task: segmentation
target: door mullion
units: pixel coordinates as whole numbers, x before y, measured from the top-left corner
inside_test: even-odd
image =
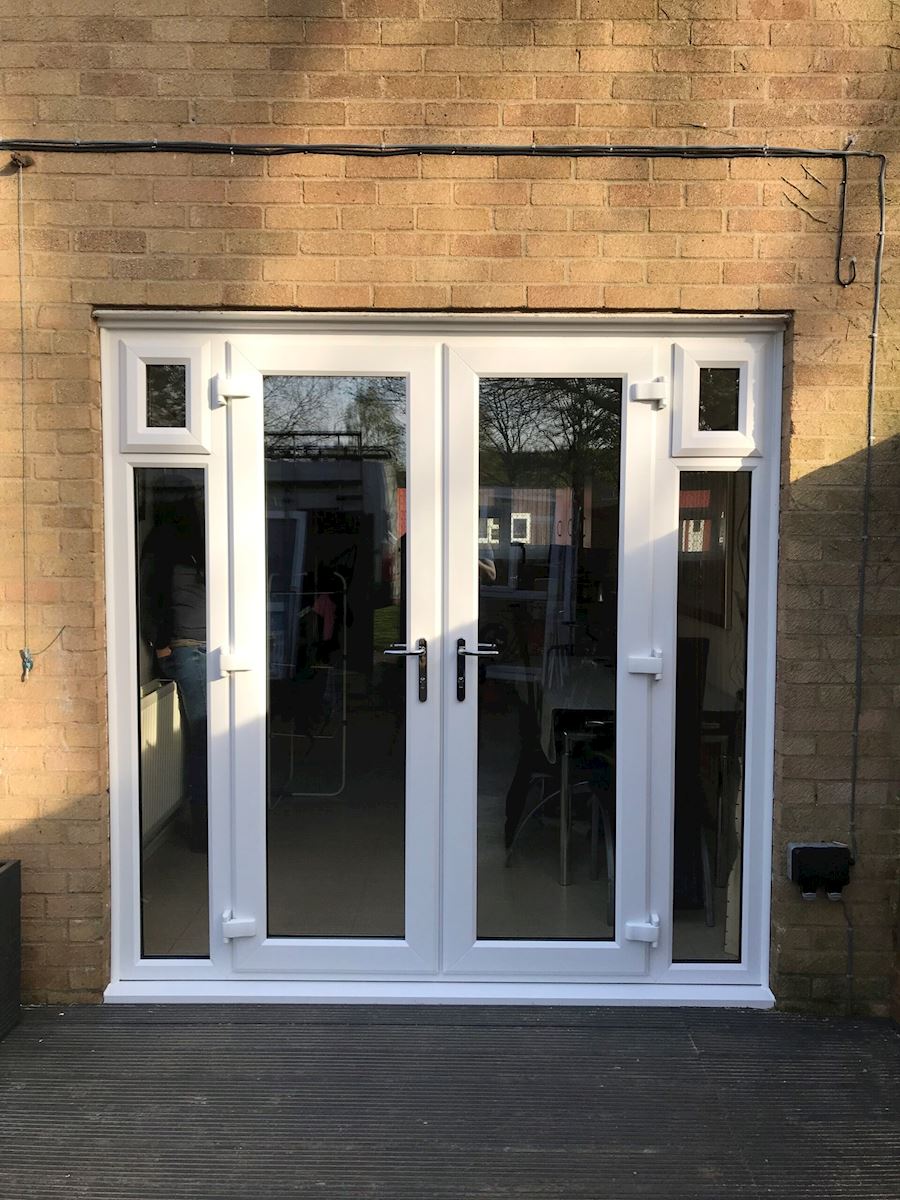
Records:
[[[652,561],[651,565],[652,625],[654,638],[670,666],[652,692],[650,719],[650,822],[648,900],[650,907],[661,915],[660,943],[651,957],[651,977],[663,977],[671,962],[672,934],[672,881],[674,830],[675,685],[677,666],[678,501],[679,473],[670,455],[671,409],[658,413],[655,421],[652,520],[651,531]],[[670,342],[663,338],[656,348],[660,363],[671,354]]]
[[[229,591],[231,605],[230,646],[223,646],[220,651],[241,656],[250,670],[238,672],[222,672],[213,686],[228,695],[231,728],[230,763],[231,768],[233,827],[232,874],[234,889],[232,904],[223,909],[234,918],[255,920],[255,937],[231,941],[236,964],[265,938],[267,925],[265,816],[267,805],[266,762],[266,608],[265,521],[263,419],[263,380],[231,345],[229,349],[229,372],[252,382],[241,390],[249,393],[227,402],[229,543],[231,548]]]

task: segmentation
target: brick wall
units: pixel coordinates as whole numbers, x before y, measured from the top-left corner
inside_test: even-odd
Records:
[[[95,999],[107,978],[108,871],[98,355],[92,305],[348,308],[791,310],[795,315],[786,371],[785,476],[780,606],[773,980],[784,1004],[839,1009],[847,995],[845,909],[805,904],[780,880],[784,843],[794,837],[847,837],[855,613],[876,203],[874,163],[853,164],[845,252],[858,256],[858,283],[844,291],[833,282],[839,168],[829,162],[466,159],[216,158],[155,153],[132,158],[41,154],[25,176],[29,641],[38,650],[66,626],[25,686],[17,682],[22,630],[22,535],[15,173],[0,174],[2,341],[0,415],[0,628],[0,853],[24,860],[26,985],[31,999]],[[0,15],[0,111],[6,136],[304,141],[417,141],[786,144],[897,150],[900,32],[889,0],[117,0],[21,0]],[[898,581],[889,559],[899,503],[890,436],[900,425],[896,211],[892,206],[887,247],[858,803],[859,862],[846,907],[854,926],[856,1006],[883,1013],[888,1003],[897,887],[898,817],[891,739],[896,740]],[[888,200],[898,199],[895,158]]]

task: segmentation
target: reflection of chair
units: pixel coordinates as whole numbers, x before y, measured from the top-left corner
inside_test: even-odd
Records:
[[[560,885],[568,885],[568,854],[571,831],[573,800],[582,799],[590,806],[590,878],[597,881],[600,876],[600,838],[602,832],[607,874],[607,923],[613,925],[615,908],[614,761],[614,735],[611,722],[598,720],[592,713],[568,713],[564,724],[574,726],[560,731],[560,764],[557,772],[542,754],[542,763],[534,763],[525,790],[517,821],[512,829],[507,827],[507,867],[511,862],[517,841],[532,818],[546,814],[546,809],[554,801],[558,802],[560,830]]]
[[[714,893],[701,767],[702,718],[709,652],[709,638],[679,637],[677,641],[675,768],[674,873],[674,908],[704,908],[706,924],[711,927],[715,924]]]
[[[614,774],[615,750],[615,726],[612,720],[601,719],[598,714],[589,712],[569,712],[564,717],[565,727],[562,732],[561,779],[560,788],[562,829],[560,879],[562,885],[568,885],[568,846],[571,826],[572,806],[571,801],[579,791],[587,790],[591,810],[590,843],[590,879],[599,879],[599,837],[602,826],[607,868],[607,919],[611,925],[614,920],[615,898],[615,853],[614,830],[615,797]],[[573,775],[583,777],[573,784]]]

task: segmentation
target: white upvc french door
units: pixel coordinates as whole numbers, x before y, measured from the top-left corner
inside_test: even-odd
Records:
[[[234,905],[222,923],[238,970],[310,974],[554,979],[629,978],[646,971],[655,920],[648,885],[651,695],[661,690],[651,623],[653,482],[659,442],[653,404],[633,397],[659,372],[654,339],[488,337],[466,339],[254,338],[231,340],[221,397],[228,410],[232,639],[211,667],[218,688],[231,688],[234,830]],[[337,648],[328,665],[329,688],[345,711],[331,742],[346,742],[329,782],[307,782],[317,736],[296,712],[317,701],[279,635],[279,612],[292,601],[291,623],[322,594],[321,584],[276,582],[286,571],[285,530],[301,522],[308,567],[314,538],[310,516],[366,503],[364,496],[340,499],[328,474],[356,461],[363,472],[379,458],[380,446],[343,446],[333,404],[357,404],[361,381],[383,381],[398,394],[405,427],[405,551],[400,557],[405,636],[392,647],[373,647],[368,682]],[[404,723],[405,761],[399,787],[404,805],[403,908],[389,933],[361,935],[366,923],[333,909],[311,930],[303,914],[278,914],[292,890],[297,905],[325,908],[326,879],[311,895],[316,870],[302,846],[339,806],[382,786],[378,754],[360,696],[383,669],[376,656],[406,652],[406,696],[395,718]],[[546,529],[518,542],[509,529],[490,550],[496,519],[479,549],[479,512],[490,489],[479,476],[479,435],[486,427],[480,380],[530,388],[539,432],[511,449],[512,484],[504,500],[525,493],[536,512],[515,517],[524,526],[544,513]],[[540,651],[505,645],[485,672],[479,669],[479,605],[497,618],[530,600],[537,611],[530,624]],[[525,807],[541,785],[549,798],[517,832],[496,803],[487,814],[479,770],[517,777]],[[554,916],[540,911],[540,866],[521,871],[512,856],[540,859],[551,849],[560,859],[552,885]],[[478,899],[499,889],[520,917],[499,937],[482,902],[484,932],[479,930]],[[348,584],[341,621],[349,644],[379,617],[361,609],[357,585]],[[488,743],[508,726],[524,703],[535,738],[521,732],[492,769]],[[495,678],[494,717],[480,723],[481,678]],[[341,853],[334,843],[319,848],[340,873]],[[372,912],[384,901],[381,875],[370,891]],[[353,547],[356,577],[371,545]],[[356,831],[333,821],[333,836],[355,838]],[[602,645],[590,627],[587,610],[603,625]],[[510,546],[524,565],[512,580]],[[580,852],[592,824],[591,862]],[[546,766],[525,777],[529,755]],[[331,404],[330,416],[312,420],[316,407]],[[548,576],[526,587],[528,570]],[[309,477],[323,475],[311,501]],[[371,855],[396,853],[375,842]]]
[[[316,977],[430,975],[437,970],[439,850],[440,439],[439,356],[434,346],[367,337],[307,337],[235,338],[228,347],[229,436],[233,641],[230,647],[232,703],[234,846],[234,908],[223,929],[232,936],[237,971],[294,973]],[[393,906],[366,931],[366,911],[341,912],[342,893],[355,893],[357,909],[366,909],[365,889],[340,870],[358,872],[381,856],[391,858],[393,878],[377,882],[390,892]],[[373,586],[390,592],[379,612],[404,610],[406,634],[396,625],[389,645],[372,644]],[[393,670],[392,713],[385,699],[366,705],[374,674]],[[370,813],[385,797],[391,791],[387,821],[396,827],[393,842],[385,844]],[[368,835],[374,839],[348,869],[340,844]],[[397,496],[405,496],[405,550],[397,549]],[[366,530],[387,511],[395,525],[374,537]],[[393,747],[392,777],[386,783],[379,753]],[[318,855],[307,854],[313,824],[320,830]],[[284,906],[285,898],[316,911],[316,918]],[[390,543],[395,554],[390,564],[372,561]],[[393,460],[381,442],[393,439],[397,450]],[[369,404],[368,418],[350,409]],[[390,565],[392,579],[374,578]],[[303,623],[319,632],[297,635]]]
[[[659,918],[649,882],[650,807],[655,753],[666,763],[667,738],[652,737],[651,702],[664,710],[671,697],[672,663],[664,662],[653,632],[654,491],[658,463],[666,458],[665,427],[648,396],[662,368],[659,343],[651,338],[522,336],[456,339],[446,348],[446,579],[443,808],[443,969],[449,976],[532,979],[627,979],[645,973]],[[502,818],[498,792],[506,791],[505,860],[497,860],[496,827]],[[588,847],[587,825],[602,820]],[[517,729],[511,721],[514,707],[522,713]]]
[[[181,314],[111,317],[103,335],[113,869],[113,955],[117,981],[227,982],[250,996],[285,985],[281,995],[391,996],[622,999],[679,988],[694,1003],[715,986],[719,1002],[766,993],[773,739],[780,342],[776,324],[729,319],[439,319]]]

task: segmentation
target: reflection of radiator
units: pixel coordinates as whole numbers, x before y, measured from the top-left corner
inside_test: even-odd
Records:
[[[140,737],[141,821],[142,841],[145,846],[172,816],[181,804],[184,792],[184,744],[177,690],[174,682],[157,680],[143,688],[140,703]]]

